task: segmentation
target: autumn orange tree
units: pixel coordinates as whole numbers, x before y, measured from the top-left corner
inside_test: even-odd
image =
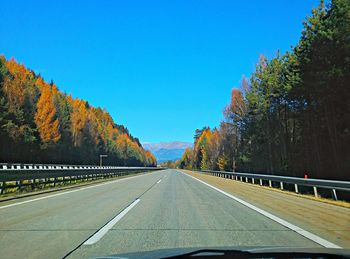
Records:
[[[100,108],[91,107],[88,102],[60,92],[54,82],[47,83],[41,76],[28,69],[23,65],[17,63],[14,59],[6,60],[4,56],[0,56],[0,162],[38,162],[49,163],[98,164],[100,154],[109,154],[104,164],[143,166],[156,166],[156,160],[152,153],[145,151],[137,138],[133,137],[123,125],[116,124],[108,112]]]
[[[179,167],[185,169],[192,169],[193,153],[193,149],[187,148],[186,148],[179,162]]]
[[[44,147],[47,147],[48,145],[57,143],[61,137],[59,130],[59,122],[56,116],[56,109],[54,105],[53,98],[53,87],[45,83],[42,78],[39,77],[37,81],[37,85],[41,91],[41,95],[37,103],[37,111],[35,115],[35,120],[40,137]]]

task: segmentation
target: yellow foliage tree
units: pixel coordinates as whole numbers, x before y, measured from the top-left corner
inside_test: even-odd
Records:
[[[33,76],[31,72],[25,68],[25,66],[17,63],[13,58],[5,63],[6,66],[11,75],[10,77],[4,77],[3,88],[5,93],[9,104],[9,108],[8,108],[10,112],[14,113],[23,106],[25,99],[25,92],[26,88],[25,86],[27,82],[33,78]]]
[[[201,165],[200,166],[201,170],[208,170],[208,157],[207,152],[205,146],[202,146],[200,151],[202,155]]]
[[[73,111],[71,115],[71,129],[73,140],[74,147],[75,146],[79,146],[81,145],[82,137],[82,131],[85,126],[87,119],[88,114],[87,111],[86,106],[86,102],[82,100],[76,99],[72,102]]]
[[[52,143],[56,143],[60,140],[61,136],[59,130],[59,122],[56,116],[56,109],[54,105],[51,86],[46,84],[40,77],[37,82],[41,91],[41,95],[38,101],[37,106],[37,111],[35,115],[35,121],[42,141],[44,145],[50,144]]]
[[[227,159],[224,154],[222,155],[220,155],[218,159],[217,165],[218,165],[220,171],[224,171],[227,163]]]

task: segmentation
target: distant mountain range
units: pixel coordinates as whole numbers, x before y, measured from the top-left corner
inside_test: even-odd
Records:
[[[158,163],[160,163],[168,161],[174,161],[181,158],[182,155],[185,149],[193,146],[193,144],[188,142],[174,141],[175,142],[171,142],[149,143],[141,143],[144,148],[144,149],[149,150],[154,154],[156,158]]]

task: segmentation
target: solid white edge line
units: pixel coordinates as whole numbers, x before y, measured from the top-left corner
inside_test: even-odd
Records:
[[[105,225],[98,231],[96,233],[83,243],[83,245],[90,245],[94,244],[100,240],[111,228],[127,214],[140,200],[141,199],[137,199],[127,207],[121,212],[117,215]]]
[[[0,207],[0,209],[3,209],[12,207],[28,203],[32,202],[46,199],[63,195],[67,194],[84,190],[92,188],[94,188],[117,182],[123,181],[131,179],[138,177],[141,177],[146,175],[148,174],[141,174],[143,175],[138,175],[115,180],[103,183],[90,186],[84,187],[69,191],[59,193],[51,195],[33,199],[15,203],[10,204],[6,205]]]
[[[261,214],[282,225],[290,229],[312,241],[324,247],[329,248],[343,248],[322,238],[303,229],[278,217],[270,213],[251,204],[224,191],[205,182],[195,177],[185,173],[181,172],[181,173],[198,181],[217,191],[238,202]]]

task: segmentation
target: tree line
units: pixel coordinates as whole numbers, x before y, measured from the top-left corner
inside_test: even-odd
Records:
[[[240,87],[232,89],[231,102],[224,110],[222,122],[218,128],[211,129],[207,127],[195,130],[194,148],[186,150],[178,163],[181,168],[207,169],[262,173],[296,176],[307,174],[311,177],[350,180],[350,164],[350,0],[334,0],[326,6],[322,0],[303,23],[303,30],[298,44],[282,56],[279,52],[272,58],[261,56],[250,78],[243,77]]]
[[[8,60],[1,54],[0,59],[0,162],[38,163],[90,164],[98,164],[100,154],[105,154],[109,156],[103,160],[105,165],[136,166],[156,166],[156,160],[151,152],[144,150],[138,139],[132,136],[124,126],[115,123],[109,113],[105,110],[91,106],[87,101],[76,98],[61,92],[53,82],[48,83],[39,75],[12,59]]]

